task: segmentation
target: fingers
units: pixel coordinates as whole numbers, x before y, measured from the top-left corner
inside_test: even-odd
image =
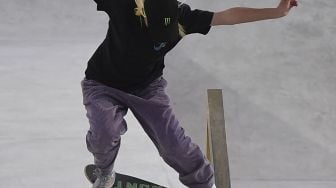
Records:
[[[297,0],[292,0],[290,3],[291,6],[298,6],[298,4]]]

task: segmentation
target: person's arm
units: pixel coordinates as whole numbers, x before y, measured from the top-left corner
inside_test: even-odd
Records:
[[[222,25],[231,25],[249,22],[252,22],[261,20],[272,19],[283,17],[287,15],[292,7],[297,5],[297,1],[295,0],[281,0],[281,1],[277,8],[252,8],[238,7],[232,8],[219,12],[214,13],[214,15],[212,19],[211,26]]]

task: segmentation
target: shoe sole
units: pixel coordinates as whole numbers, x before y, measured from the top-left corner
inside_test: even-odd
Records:
[[[96,180],[97,178],[93,173],[96,168],[97,167],[93,164],[89,164],[91,165],[87,165],[84,169],[84,172],[87,179],[93,184]]]

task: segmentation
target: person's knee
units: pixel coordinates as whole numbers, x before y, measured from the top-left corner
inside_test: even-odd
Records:
[[[195,152],[195,150],[199,149],[199,148],[196,144],[192,143],[191,138],[187,136],[183,136],[182,138],[178,139],[177,138],[171,139],[167,142],[164,145],[163,149],[162,149],[164,154],[168,156],[176,156],[180,158],[188,158],[188,155],[190,155]]]
[[[127,124],[125,120],[124,119],[124,115],[125,115],[127,111],[123,111],[118,105],[110,106],[104,106],[98,103],[94,103],[87,107],[88,114],[88,118],[90,122],[90,131],[92,135],[92,137],[97,137],[116,138],[120,137],[120,135],[124,134],[127,130]]]
[[[104,154],[108,153],[113,150],[120,147],[121,139],[121,137],[119,136],[107,137],[103,135],[97,135],[91,134],[93,133],[89,131],[86,137],[87,147],[90,152],[95,153]]]
[[[108,101],[104,100],[93,100],[85,106],[87,111],[87,114],[89,119],[93,119],[96,117],[100,117],[100,119],[105,116],[109,116],[112,115],[112,116],[117,113],[118,105],[114,105],[114,104]]]

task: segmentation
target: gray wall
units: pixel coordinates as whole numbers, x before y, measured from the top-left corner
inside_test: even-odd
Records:
[[[178,46],[167,55],[165,74],[168,81],[168,92],[171,96],[175,111],[187,133],[204,148],[206,117],[206,88],[223,88],[228,141],[232,178],[238,180],[289,180],[336,181],[336,138],[335,134],[336,112],[336,24],[336,0],[319,0],[309,1],[305,0],[286,17],[282,19],[230,26],[213,27],[207,36],[191,35],[184,38]],[[7,97],[2,99],[2,111],[12,115],[13,119],[1,114],[1,121],[6,123],[7,134],[15,134],[19,130],[26,130],[30,128],[10,127],[11,123],[18,121],[14,116],[19,114],[16,107],[11,114],[9,106],[13,104],[10,100],[20,100],[20,97],[31,97],[29,101],[23,100],[27,108],[24,112],[27,119],[35,117],[35,121],[30,121],[45,134],[58,135],[72,135],[83,136],[88,125],[82,110],[79,84],[88,59],[105,36],[108,18],[103,12],[96,12],[94,2],[89,0],[61,0],[57,1],[39,0],[0,0],[0,72],[1,95]],[[261,0],[243,1],[195,0],[187,2],[194,8],[217,11],[236,6],[263,7],[276,6],[278,1]],[[36,120],[40,117],[48,118],[43,114],[46,110],[58,115],[59,120],[46,128],[45,123],[48,119]],[[54,126],[65,122],[72,125],[71,131],[64,131]],[[38,100],[34,98],[36,89],[42,90],[48,88],[49,92],[43,91]],[[59,102],[52,101],[53,98],[62,98]],[[29,109],[34,106],[34,115]],[[52,91],[63,91],[56,94]],[[54,108],[48,108],[52,103]],[[50,134],[50,128],[55,130]],[[16,97],[11,97],[14,92]]]

